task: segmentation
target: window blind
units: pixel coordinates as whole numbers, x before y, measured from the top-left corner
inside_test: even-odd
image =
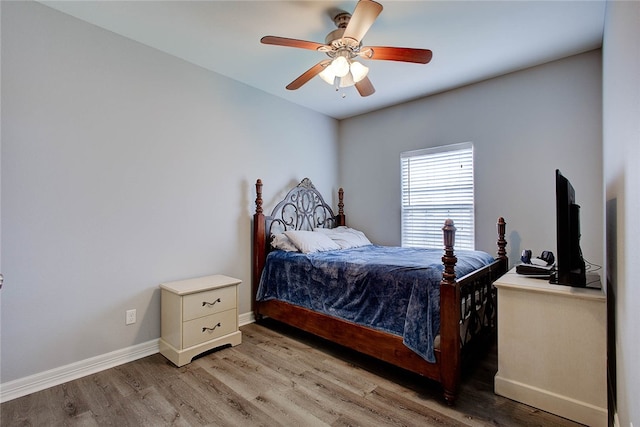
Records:
[[[455,247],[459,249],[475,249],[474,226],[474,184],[473,161],[473,145],[471,142],[401,153],[402,195],[402,246],[436,248],[443,248],[443,237],[442,228],[446,219],[452,219],[456,227]]]

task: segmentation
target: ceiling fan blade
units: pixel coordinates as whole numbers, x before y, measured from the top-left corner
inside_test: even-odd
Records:
[[[344,32],[343,37],[353,39],[359,43],[383,9],[382,5],[372,0],[360,0],[357,5]]]
[[[274,36],[265,36],[261,38],[261,43],[265,44],[299,48],[313,50],[317,50],[326,46],[325,44],[302,40],[282,37]]]
[[[286,89],[291,90],[296,90],[302,86],[325,69],[331,62],[331,60],[323,60],[312,67],[306,71],[288,85],[287,84]]]
[[[366,59],[377,60],[387,60],[425,64],[431,61],[432,57],[432,51],[427,49],[420,49],[397,47],[371,46],[367,46],[362,48],[359,54],[362,57]]]
[[[366,77],[357,83],[356,82],[355,86],[361,96],[364,97],[371,95],[375,92],[375,89],[372,84],[369,78],[367,77]]]

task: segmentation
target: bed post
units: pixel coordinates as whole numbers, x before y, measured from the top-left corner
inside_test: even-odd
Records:
[[[266,239],[265,226],[265,218],[263,214],[262,203],[262,182],[259,178],[255,183],[256,191],[256,198],[255,202],[256,208],[253,218],[253,241],[252,284],[252,305],[254,309],[254,314],[258,320],[257,304],[255,300],[256,295],[261,273],[265,262]]]
[[[336,226],[345,226],[346,222],[344,212],[344,201],[343,203],[344,191],[342,187],[340,187],[338,193],[339,200],[338,205],[338,214],[336,217]]]
[[[497,223],[497,229],[498,237],[497,244],[498,248],[497,255],[499,259],[503,260],[508,261],[506,253],[506,248],[507,242],[505,238],[506,228],[506,223],[503,217],[499,217]],[[505,272],[508,267],[505,264]]]
[[[455,401],[460,378],[461,366],[460,310],[460,289],[456,281],[455,270],[457,259],[454,253],[455,233],[456,229],[452,219],[447,219],[443,228],[444,247],[444,254],[442,258],[444,269],[440,289],[440,354],[445,356],[440,358],[441,376],[445,399],[449,405]]]

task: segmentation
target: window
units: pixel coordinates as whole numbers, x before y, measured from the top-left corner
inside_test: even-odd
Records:
[[[453,219],[456,229],[455,248],[460,249],[475,249],[474,228],[474,185],[473,162],[473,143],[464,143],[401,153],[402,195],[402,246],[436,248],[443,248],[443,237],[442,228],[446,219]]]

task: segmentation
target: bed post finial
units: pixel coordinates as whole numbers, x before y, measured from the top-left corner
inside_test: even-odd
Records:
[[[262,196],[262,183],[261,179],[257,179],[255,186],[256,188],[256,198],[255,202],[256,206],[256,211],[254,212],[261,214],[263,213],[262,204],[263,203]]]
[[[344,196],[344,191],[342,187],[340,187],[338,191],[338,214],[336,218],[337,220],[337,226],[345,226],[346,222],[344,212],[344,204],[343,200]]]
[[[444,249],[445,253],[442,259],[444,266],[443,281],[450,283],[455,282],[455,266],[457,259],[454,254],[455,234],[456,228],[452,219],[447,219],[442,229],[443,231]]]
[[[503,217],[499,217],[497,223],[497,228],[498,238],[497,243],[498,249],[497,254],[500,259],[507,259],[506,252],[506,248],[507,242],[505,238],[506,228],[506,223]]]

